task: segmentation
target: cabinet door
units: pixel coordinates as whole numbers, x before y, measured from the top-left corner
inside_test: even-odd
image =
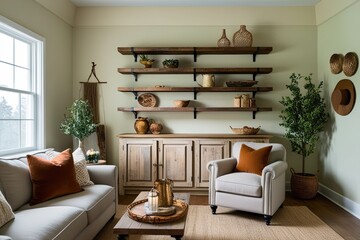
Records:
[[[208,187],[209,181],[209,174],[207,169],[207,165],[209,161],[221,159],[229,157],[230,151],[230,140],[198,140],[195,144],[196,149],[195,162],[195,176],[196,180],[195,181],[196,187]]]
[[[159,160],[159,166],[158,166],[160,178],[168,178],[174,180],[174,187],[192,187],[192,165],[193,161],[192,146],[192,140],[164,140],[159,142],[160,147]]]
[[[124,159],[125,163],[123,167],[124,167],[124,186],[153,186],[153,183],[156,179],[157,148],[157,142],[154,140],[128,140],[124,142]]]

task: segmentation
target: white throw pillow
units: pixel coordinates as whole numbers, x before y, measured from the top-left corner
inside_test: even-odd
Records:
[[[9,204],[6,200],[4,196],[0,190],[0,227],[4,225],[11,220],[15,218],[15,216],[10,205]]]
[[[85,156],[80,148],[78,148],[72,153],[74,161],[76,176],[76,178],[80,186],[86,186],[95,184],[90,180],[90,177],[87,169],[86,160]],[[55,151],[49,151],[45,153],[49,156],[49,159],[51,159],[58,155],[59,153]]]

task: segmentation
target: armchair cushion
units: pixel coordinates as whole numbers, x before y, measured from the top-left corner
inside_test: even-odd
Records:
[[[271,145],[256,150],[250,147],[245,144],[242,144],[240,151],[239,160],[236,167],[237,171],[251,173],[253,173],[261,176],[263,168],[267,165],[267,164],[272,147]]]
[[[215,184],[215,190],[220,192],[224,192],[233,194],[242,195],[253,197],[261,197],[262,191],[261,180],[261,176],[254,174],[243,172],[236,172],[224,175],[217,178]]]

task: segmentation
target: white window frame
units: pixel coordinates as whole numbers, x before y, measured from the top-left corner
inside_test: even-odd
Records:
[[[45,121],[44,117],[45,115],[44,94],[45,96],[44,87],[44,70],[45,68],[44,63],[45,63],[44,59],[45,39],[39,35],[12,21],[0,15],[0,30],[1,32],[16,38],[22,41],[30,43],[30,51],[31,61],[30,65],[33,88],[31,92],[35,94],[34,104],[35,114],[34,112],[35,120],[35,128],[34,132],[36,135],[34,141],[34,146],[25,148],[19,148],[8,150],[0,149],[0,156],[25,152],[40,149],[44,149],[45,141],[45,136],[44,131],[45,125]],[[16,92],[20,93],[25,91],[0,87],[0,90],[12,92]]]

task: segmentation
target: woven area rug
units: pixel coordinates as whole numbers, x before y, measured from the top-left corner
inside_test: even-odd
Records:
[[[231,209],[219,207],[216,215],[212,215],[209,206],[190,205],[189,210],[184,239],[189,240],[258,240],[262,239],[271,240],[336,240],[344,238],[339,235],[306,207],[304,206],[285,206],[279,209],[272,219],[270,226],[266,226],[262,215],[253,214],[239,211],[235,211]],[[121,205],[113,221],[107,224],[95,240],[105,240],[116,239],[116,236],[112,234],[112,228],[126,210],[126,206]],[[131,235],[129,240],[139,240],[152,239],[156,240],[169,239],[174,239],[169,236],[149,236]]]

